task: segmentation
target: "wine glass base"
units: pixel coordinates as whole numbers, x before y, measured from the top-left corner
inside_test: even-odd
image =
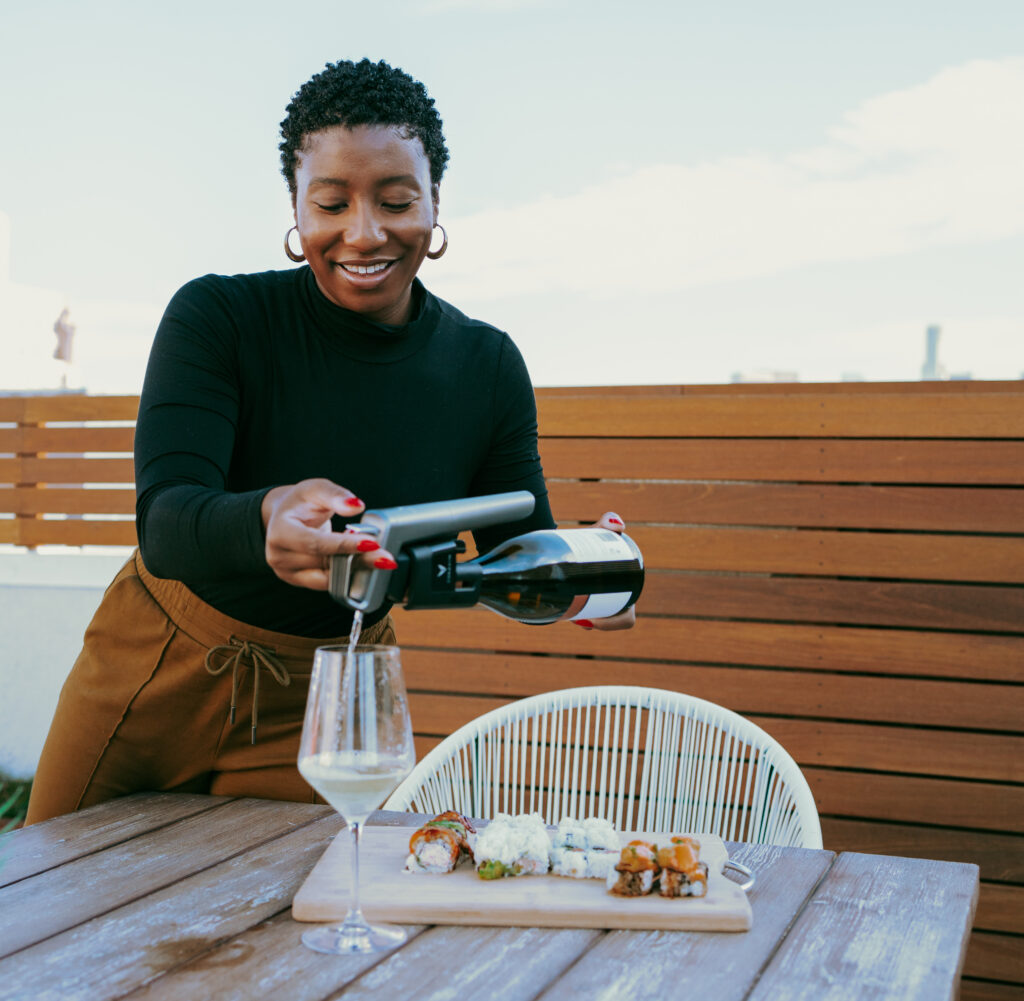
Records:
[[[407,932],[405,928],[389,925],[362,925],[350,926],[322,926],[308,930],[302,934],[302,942],[307,948],[325,954],[340,955],[372,953],[389,951],[403,944],[407,938]]]

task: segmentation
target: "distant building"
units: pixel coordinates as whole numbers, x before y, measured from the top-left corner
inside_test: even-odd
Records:
[[[931,325],[926,328],[926,338],[925,357],[921,377],[924,381],[945,379],[945,372],[938,360],[938,346],[941,330],[938,325]]]

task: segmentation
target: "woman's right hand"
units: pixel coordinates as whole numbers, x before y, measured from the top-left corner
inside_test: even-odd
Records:
[[[292,585],[323,591],[328,589],[329,557],[338,554],[365,554],[368,566],[379,569],[394,569],[397,565],[391,554],[381,548],[372,536],[356,531],[334,532],[331,526],[331,516],[354,517],[364,510],[363,502],[349,491],[326,479],[317,478],[271,489],[263,498],[261,511],[265,532],[265,551],[267,563],[279,578]]]

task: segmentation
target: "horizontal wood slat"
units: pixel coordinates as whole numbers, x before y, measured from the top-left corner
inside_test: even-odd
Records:
[[[84,546],[133,546],[137,544],[137,538],[134,519],[121,521],[75,519],[66,521],[28,518],[0,519],[0,543],[28,547],[49,545]]]
[[[803,769],[821,813],[839,817],[870,819],[1020,833],[1020,817],[1024,814],[1024,786],[1010,784],[843,770],[807,766]]]
[[[593,521],[605,510],[616,510],[626,521],[713,525],[814,527],[991,533],[1024,532],[1024,506],[1017,491],[995,488],[895,487],[759,484],[682,483],[601,481],[592,483],[548,481],[551,504],[561,520]]]
[[[833,531],[787,529],[656,527],[629,525],[629,533],[646,555],[645,560],[652,569],[777,573],[831,576],[1014,583],[1024,582],[1024,538],[1005,537]]]
[[[1024,934],[1024,887],[1006,884],[982,883],[975,926],[981,929]]]
[[[1024,782],[1024,737],[956,731],[781,718],[746,714],[750,719],[779,741],[800,765],[854,768],[910,774],[977,779],[999,782]],[[449,733],[485,712],[506,704],[511,700],[412,692],[410,696],[410,705],[417,731],[424,734],[441,735]]]
[[[44,427],[30,427],[0,428],[0,453],[41,453],[52,452],[65,453],[106,452],[131,454],[134,446],[134,427]]]
[[[708,572],[647,574],[640,606],[643,614],[834,624],[894,626],[932,630],[940,622],[944,629],[1024,633],[1024,588],[1003,586],[945,584],[920,584],[895,581],[715,574]]]
[[[132,458],[51,458],[25,457],[21,458],[0,458],[0,482],[18,484],[33,484],[134,483],[134,463]]]
[[[701,666],[661,663],[641,664],[599,659],[581,661],[571,657],[491,655],[486,658],[488,672],[480,671],[485,658],[473,651],[404,649],[403,664],[408,688],[424,692],[464,692],[505,697],[524,697],[550,690],[552,676],[558,676],[562,687],[628,683],[681,692],[717,703],[745,715],[756,713],[849,721],[869,721],[939,727],[951,726],[949,706],[957,706],[955,723],[959,728],[1011,732],[1020,729],[1024,714],[1024,685],[1014,685],[796,671]],[[406,638],[402,629],[397,639],[404,644]],[[1024,818],[1024,798],[1020,815]]]
[[[596,386],[536,387],[535,392],[539,399],[547,396],[640,395],[673,396],[709,396],[822,395],[860,395],[923,394],[927,395],[959,393],[1012,393],[1021,391],[1018,381],[1002,380],[957,380],[938,383],[934,381],[900,382],[859,382],[807,383],[793,382],[674,385],[663,384],[628,386]]]
[[[958,1001],[1024,1001],[1024,986],[1017,984],[1011,984],[979,979],[965,978],[961,979]]]
[[[823,440],[633,439],[614,436],[605,438],[544,437],[539,446],[547,477],[563,478],[771,481],[972,485],[1024,485],[1024,441]]]
[[[965,976],[985,976],[997,980],[1024,982],[1024,951],[1020,937],[983,931],[975,931],[970,935],[963,972]]]
[[[135,492],[133,488],[83,489],[52,487],[25,488],[17,487],[10,490],[0,489],[0,511],[25,514],[135,514]]]
[[[594,428],[599,413],[600,426],[614,429],[614,434],[625,437],[832,437],[840,433],[845,437],[954,438],[1024,438],[1024,395],[1017,393],[892,395],[846,395],[681,396],[627,397],[619,395],[540,398],[538,402],[539,426],[542,435],[590,437],[601,433]]]
[[[0,396],[0,422],[35,423],[74,421],[134,421],[137,417],[139,396],[101,396],[66,394],[49,395]]]
[[[1020,637],[764,623],[724,622],[640,617],[636,628],[627,632],[587,632],[567,624],[533,627],[513,622],[481,610],[408,611],[397,608],[394,613],[402,646],[611,658],[660,660],[670,663],[700,663],[784,667],[873,674],[964,678],[1024,683],[1024,642]],[[623,665],[631,679],[638,677],[638,666]]]
[[[821,820],[825,847],[838,852],[847,851],[897,855],[979,864],[982,880],[1016,884],[1024,884],[1024,837],[1019,835],[941,827],[854,820],[823,815]]]

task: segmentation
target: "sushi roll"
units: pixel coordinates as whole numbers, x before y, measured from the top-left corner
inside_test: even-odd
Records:
[[[446,811],[416,830],[410,838],[409,849],[405,870],[410,872],[447,873],[453,871],[463,856],[473,857],[471,838],[476,834],[468,819],[454,811]]]
[[[524,875],[546,873],[550,866],[551,843],[542,819],[538,813],[514,816],[499,813],[477,836],[474,848],[474,857],[478,875],[484,879],[494,879]]]
[[[606,881],[609,892],[619,896],[635,897],[649,894],[653,891],[656,877],[659,871],[656,846],[649,842],[635,839],[622,849],[619,861],[608,874]]]
[[[659,883],[659,894],[663,897],[672,898],[686,896],[704,897],[707,892],[708,865],[699,859],[700,844],[695,838],[672,837],[669,845],[659,848],[657,852],[657,861],[661,868]]]
[[[592,817],[584,820],[582,826],[586,842],[585,846],[588,850],[609,851],[620,852],[620,841],[614,825],[606,819]]]
[[[599,818],[593,817],[580,821],[568,817],[562,819],[552,837],[552,870],[553,874],[575,878],[589,878],[606,879],[608,872],[620,858],[619,839],[612,822]]]
[[[553,846],[551,850],[551,870],[554,875],[580,879],[590,877],[588,862],[588,852],[581,847],[561,846]]]
[[[614,867],[619,860],[621,853],[617,850],[589,849],[585,852],[587,867],[587,877],[602,880],[607,880],[609,873],[614,872]]]

